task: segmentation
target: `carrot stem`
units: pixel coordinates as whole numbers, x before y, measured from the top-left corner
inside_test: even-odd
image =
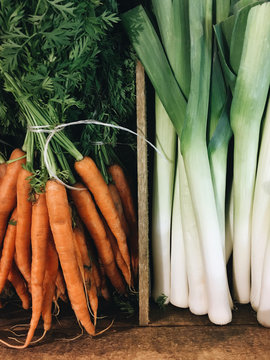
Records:
[[[21,160],[27,157],[26,153],[25,155],[22,156],[15,159],[10,160],[6,161],[6,164],[10,164],[16,162],[16,161]]]
[[[1,153],[0,154],[0,164],[2,164],[6,163],[5,159]]]

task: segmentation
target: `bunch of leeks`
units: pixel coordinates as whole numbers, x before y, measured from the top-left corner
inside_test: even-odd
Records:
[[[269,209],[269,185],[270,175],[267,164],[270,154],[266,144],[270,109],[265,116],[270,80],[270,3],[266,1],[243,0],[235,1],[207,0],[199,2],[195,0],[152,0],[153,15],[149,16],[146,10],[140,5],[122,15],[122,21],[132,44],[156,92],[156,144],[165,157],[155,154],[153,188],[152,238],[153,270],[153,283],[152,294],[155,300],[164,295],[168,302],[180,307],[188,307],[193,314],[208,314],[209,320],[216,324],[226,324],[231,321],[233,300],[242,303],[250,302],[258,312],[258,320],[265,325],[270,325],[270,303],[265,294],[270,286],[269,278],[270,268]],[[232,253],[233,261],[233,290],[231,295],[226,264]],[[263,320],[266,313],[269,319]]]

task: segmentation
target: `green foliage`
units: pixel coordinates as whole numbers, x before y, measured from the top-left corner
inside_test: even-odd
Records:
[[[113,302],[113,303],[120,312],[127,318],[129,318],[137,314],[138,314],[139,301],[138,294],[136,293],[129,293],[129,296],[122,296],[117,293],[114,293],[112,298]]]
[[[8,225],[11,225],[16,226],[17,225],[17,221],[13,219],[11,219],[8,221]]]
[[[157,298],[156,302],[160,309],[164,310],[166,306],[166,301],[168,297],[164,294],[162,294]]]
[[[119,22],[117,1],[113,0],[100,1],[96,0],[87,1],[43,0],[38,1],[0,0],[0,69],[2,81],[0,85],[0,121],[1,133],[16,133],[20,127],[26,127],[26,116],[23,106],[25,99],[34,103],[52,117],[54,124],[92,118],[106,122],[122,124],[134,114],[135,106],[135,55],[130,49]],[[114,147],[117,142],[116,137],[118,133],[114,130],[88,126],[80,131],[72,129],[67,131],[74,141],[81,143],[82,152],[88,153],[91,146],[90,138],[96,142],[101,140]],[[12,113],[8,114],[11,102],[15,103],[14,97],[21,105],[13,107]],[[5,79],[6,72],[13,79],[18,89]],[[7,97],[7,91],[13,94]]]
[[[51,101],[57,109],[61,122],[65,119],[65,111],[71,106],[82,107],[80,100],[76,97],[76,93],[84,90],[87,84],[91,85],[99,51],[99,44],[109,27],[119,20],[115,15],[106,10],[102,11],[100,15],[96,15],[97,2],[76,1],[68,2],[57,0],[50,1],[46,0],[41,0],[37,3],[32,1],[23,3],[14,0],[9,2],[2,1],[0,20],[1,31],[0,64],[1,71],[13,74],[21,81],[21,85],[27,95],[37,99],[44,105],[49,105]]]

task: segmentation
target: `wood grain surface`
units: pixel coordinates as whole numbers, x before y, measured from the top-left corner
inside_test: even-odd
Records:
[[[144,69],[141,63],[138,60],[136,68],[136,93],[137,115],[137,132],[141,137],[137,137],[137,162],[138,184],[138,225],[139,247],[139,324],[143,326],[148,324],[149,320],[149,242],[148,197],[148,173],[147,150],[147,144],[144,138],[147,138],[146,105],[146,95],[145,76]]]
[[[247,306],[240,306],[233,314],[233,321],[230,325],[222,326],[216,326],[210,323],[207,316],[194,316],[186,309],[178,309],[172,306],[168,306],[163,310],[151,306],[149,327],[138,326],[137,318],[129,319],[117,317],[112,327],[106,332],[100,336],[93,338],[85,334],[76,339],[72,340],[80,331],[75,318],[67,313],[54,320],[52,329],[41,343],[34,345],[22,351],[10,349],[0,345],[0,359],[11,360],[15,359],[34,360],[69,360],[124,359],[131,360],[135,359],[162,360],[170,359],[189,360],[216,360],[225,359],[234,360],[238,359],[249,360],[270,360],[270,330],[259,326],[256,320],[256,314]],[[14,309],[1,310],[0,321],[0,338],[6,340],[10,335],[7,330],[12,325],[19,322],[27,323],[30,318],[30,311],[27,317],[27,312]],[[99,320],[98,329],[105,328],[111,321],[111,316],[106,319]],[[42,332],[40,323],[40,331],[37,336]]]

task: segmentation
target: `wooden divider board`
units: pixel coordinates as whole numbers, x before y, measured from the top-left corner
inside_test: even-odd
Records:
[[[143,326],[148,325],[149,321],[149,222],[148,218],[149,214],[148,203],[148,175],[147,152],[147,142],[141,137],[137,137],[137,163],[138,185],[137,189],[138,193],[138,225],[139,247],[139,325]],[[138,60],[136,68],[136,99],[137,121],[137,133],[147,139],[146,112],[146,100],[145,73],[142,65]]]

